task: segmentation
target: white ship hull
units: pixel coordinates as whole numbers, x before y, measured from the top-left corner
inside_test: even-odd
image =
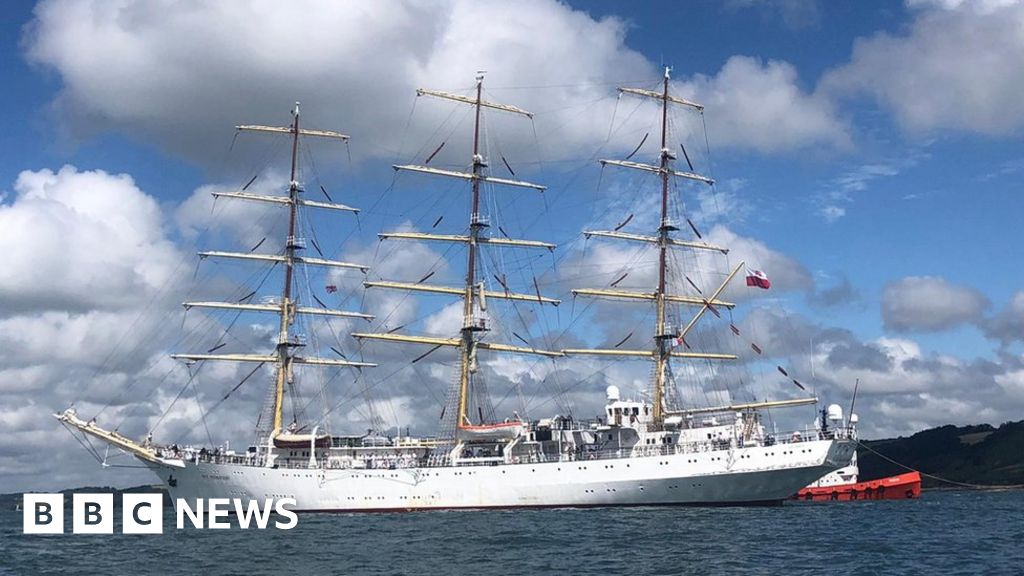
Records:
[[[781,503],[810,482],[849,462],[856,443],[843,440],[821,440],[791,444],[643,457],[504,465],[379,469],[270,468],[239,465],[186,462],[184,469],[147,462],[166,484],[173,498],[238,498],[262,500],[266,498],[295,498],[297,512],[367,512],[489,508],[747,504]]]

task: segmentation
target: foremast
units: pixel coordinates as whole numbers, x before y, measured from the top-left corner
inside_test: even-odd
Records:
[[[271,363],[275,364],[275,379],[273,397],[271,438],[279,437],[283,430],[284,394],[286,387],[294,382],[294,365],[368,367],[377,366],[371,363],[299,355],[295,352],[306,344],[300,336],[291,334],[290,328],[299,314],[308,315],[361,318],[371,320],[372,316],[356,312],[299,306],[293,295],[294,271],[297,264],[356,269],[365,272],[368,266],[319,258],[302,257],[297,252],[305,248],[305,242],[297,233],[297,215],[299,206],[345,211],[356,213],[357,209],[341,204],[304,200],[300,195],[303,191],[298,181],[298,157],[300,136],[309,136],[348,141],[348,136],[334,131],[301,129],[300,124],[299,102],[292,111],[293,119],[290,127],[254,125],[236,126],[238,131],[266,132],[291,135],[290,177],[287,196],[262,195],[240,192],[214,192],[213,196],[249,201],[276,203],[287,206],[289,211],[288,234],[285,241],[283,254],[260,254],[206,251],[198,253],[201,258],[215,257],[274,262],[284,266],[284,278],[279,301],[267,304],[217,302],[185,302],[185,308],[212,308],[277,313],[279,317],[279,330],[274,355],[240,354],[175,354],[171,357],[192,361],[225,361]]]
[[[725,288],[743,266],[742,262],[732,271],[710,297],[669,294],[667,289],[668,251],[672,247],[728,253],[727,248],[701,241],[687,241],[674,239],[670,234],[679,229],[669,215],[669,195],[671,178],[680,178],[713,185],[714,179],[695,173],[687,155],[688,171],[674,170],[675,153],[668,147],[668,106],[674,104],[702,111],[703,105],[670,95],[670,68],[665,67],[661,92],[635,88],[619,88],[619,93],[657,100],[661,107],[661,146],[658,165],[621,160],[600,160],[603,166],[614,166],[656,173],[660,180],[660,223],[656,237],[612,231],[586,231],[585,236],[644,242],[656,245],[658,250],[658,281],[653,293],[614,289],[577,289],[572,291],[573,295],[611,298],[632,301],[654,301],[656,313],[653,350],[595,349],[564,349],[567,355],[589,355],[643,357],[653,359],[654,373],[651,392],[652,404],[652,422],[655,429],[662,428],[666,412],[665,399],[671,358],[721,360],[736,360],[735,354],[674,350],[676,342],[684,344],[686,336],[707,310],[718,307],[732,308],[735,304],[718,299]],[[667,321],[666,307],[669,302],[700,307],[685,328],[670,331]]]
[[[488,350],[553,357],[562,356],[562,352],[483,341],[482,337],[489,329],[483,316],[477,317],[476,310],[486,311],[486,299],[500,299],[557,305],[560,301],[542,296],[535,285],[536,295],[511,293],[506,284],[499,280],[502,290],[486,290],[486,280],[477,276],[478,249],[481,244],[503,247],[511,246],[554,250],[555,245],[537,241],[490,237],[485,235],[489,222],[480,212],[481,185],[485,183],[496,185],[528,188],[543,192],[547,187],[529,182],[494,177],[484,172],[488,165],[481,151],[481,116],[483,108],[494,109],[532,118],[532,114],[517,107],[483,100],[483,72],[476,77],[475,97],[427,89],[417,89],[417,96],[430,96],[474,106],[474,122],[471,170],[467,172],[438,169],[422,165],[393,165],[395,171],[409,171],[470,181],[471,195],[468,235],[447,235],[407,232],[381,233],[380,239],[424,240],[462,243],[467,246],[467,260],[464,286],[460,288],[387,281],[365,282],[367,288],[375,287],[424,292],[459,295],[463,301],[462,312],[462,326],[458,337],[443,338],[389,333],[353,333],[355,338],[434,345],[434,349],[444,346],[458,347],[460,356],[457,395],[456,431],[484,424],[482,414],[477,415],[479,420],[474,424],[469,405],[473,376],[477,371],[477,350]]]

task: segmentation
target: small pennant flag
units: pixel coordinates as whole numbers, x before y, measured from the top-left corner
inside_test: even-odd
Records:
[[[763,289],[769,289],[771,285],[770,281],[763,271],[746,268],[746,285],[749,287],[755,287]]]
[[[754,343],[751,343],[751,347],[754,352],[758,354],[762,354],[762,349]]]
[[[780,366],[777,366],[778,371],[783,375],[787,377],[789,377],[789,375],[787,371]]]
[[[732,324],[730,324],[730,328],[734,335],[739,336],[740,334],[739,328]]]
[[[328,293],[336,293],[337,291],[337,286],[332,284],[325,286],[325,291]]]
[[[795,379],[792,379],[793,383],[799,388],[803,391],[806,391],[806,389],[800,382]]]

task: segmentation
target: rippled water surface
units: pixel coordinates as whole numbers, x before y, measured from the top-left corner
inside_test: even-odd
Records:
[[[557,573],[577,575],[712,574],[898,574],[903,575],[1024,574],[1024,492],[929,492],[921,500],[841,503],[795,503],[773,508],[640,508],[451,512],[368,515],[302,515],[295,530],[174,530],[174,515],[167,513],[164,535],[22,535],[21,515],[8,508],[0,512],[0,575],[71,574],[296,574],[427,574],[524,575]]]

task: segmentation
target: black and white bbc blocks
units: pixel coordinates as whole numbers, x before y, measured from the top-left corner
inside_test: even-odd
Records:
[[[72,494],[72,534],[113,534],[115,526],[114,518],[118,514],[114,504],[114,494]],[[163,532],[163,495],[141,493],[137,494],[123,494],[121,504],[121,532],[125,534],[159,534]],[[24,494],[23,499],[23,531],[27,534],[64,534],[64,494]]]

